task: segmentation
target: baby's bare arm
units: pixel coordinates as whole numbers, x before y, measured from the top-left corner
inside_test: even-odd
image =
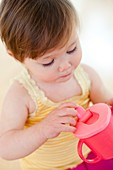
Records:
[[[83,65],[84,70],[86,71],[91,81],[90,97],[92,102],[95,103],[99,103],[101,102],[110,104],[109,103],[109,99],[110,101],[113,97],[113,93],[110,92],[104,85],[100,77],[96,71],[92,68],[86,65]]]
[[[76,123],[75,116],[76,116],[75,105],[70,103],[64,104],[57,109],[52,112],[42,121],[24,130],[24,126],[27,119],[29,107],[28,108],[28,104],[26,101],[26,94],[24,94],[21,90],[19,91],[18,87],[16,88],[11,88],[6,97],[3,106],[0,122],[0,156],[5,159],[9,160],[21,158],[26,156],[30,154],[38,148],[45,142],[50,138],[52,138],[58,136],[60,132],[64,131],[65,132],[72,132],[76,129],[73,127]],[[65,125],[70,123],[70,126]]]
[[[3,108],[1,113],[0,124],[0,156],[5,159],[15,159],[23,157],[31,153],[46,141],[47,139],[43,137],[41,133],[40,134],[40,129],[37,123],[36,125],[35,125],[30,128],[24,129],[24,126],[28,115],[28,111],[26,99],[26,95],[22,90],[18,88],[18,85],[11,87],[8,93],[5,98],[3,105]]]

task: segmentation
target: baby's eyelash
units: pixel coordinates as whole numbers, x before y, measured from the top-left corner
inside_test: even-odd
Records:
[[[44,64],[42,64],[44,67],[52,65],[54,62],[54,58],[51,62]]]
[[[77,48],[78,47],[74,47],[74,49],[70,51],[67,51],[67,54],[70,54],[74,52]]]

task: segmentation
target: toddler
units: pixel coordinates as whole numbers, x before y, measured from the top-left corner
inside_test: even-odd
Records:
[[[21,166],[22,170],[53,170],[80,169],[85,170],[89,168],[93,169],[93,167],[101,169],[102,163],[90,166],[81,161],[77,153],[77,147],[78,139],[72,134],[76,129],[77,117],[77,113],[75,109],[76,105],[81,105],[82,107],[87,108],[90,102],[95,103],[104,102],[112,105],[112,96],[104,87],[101,80],[97,74],[93,69],[86,65],[81,64],[82,53],[79,40],[78,33],[79,22],[78,21],[77,13],[71,2],[68,0],[2,0],[0,11],[0,35],[3,42],[5,43],[8,53],[14,58],[22,64],[22,70],[20,74],[14,78],[14,80],[7,93],[3,104],[0,122],[0,156],[5,159],[9,160],[20,159],[21,161]],[[90,151],[84,148],[84,155],[87,156]],[[111,169],[113,163],[109,164],[110,168],[106,161],[107,167],[106,169]]]

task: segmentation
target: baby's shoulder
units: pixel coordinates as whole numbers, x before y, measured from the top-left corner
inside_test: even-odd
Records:
[[[28,94],[27,90],[17,81],[15,80],[10,86],[8,89],[4,99],[4,103],[11,105],[14,105],[15,104],[18,109],[21,107],[25,108],[30,111],[32,111],[34,107],[34,104],[32,100]]]
[[[94,69],[90,66],[86,64],[81,64],[81,66],[85,72],[89,75],[93,70]]]
[[[25,98],[26,95],[27,97],[27,92],[25,88],[17,81],[14,81],[9,87],[7,93],[6,92],[6,97],[14,98],[13,97],[16,99],[20,99],[24,100]]]
[[[92,82],[96,82],[94,81],[99,78],[99,76],[95,69],[92,67],[86,64],[83,64],[81,65],[84,70],[87,74],[89,78]]]

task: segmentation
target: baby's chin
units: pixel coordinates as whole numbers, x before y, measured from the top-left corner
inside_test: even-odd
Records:
[[[67,80],[70,80],[73,76],[72,72],[71,74],[70,74],[63,76],[59,77],[56,81],[57,83],[69,81]]]

